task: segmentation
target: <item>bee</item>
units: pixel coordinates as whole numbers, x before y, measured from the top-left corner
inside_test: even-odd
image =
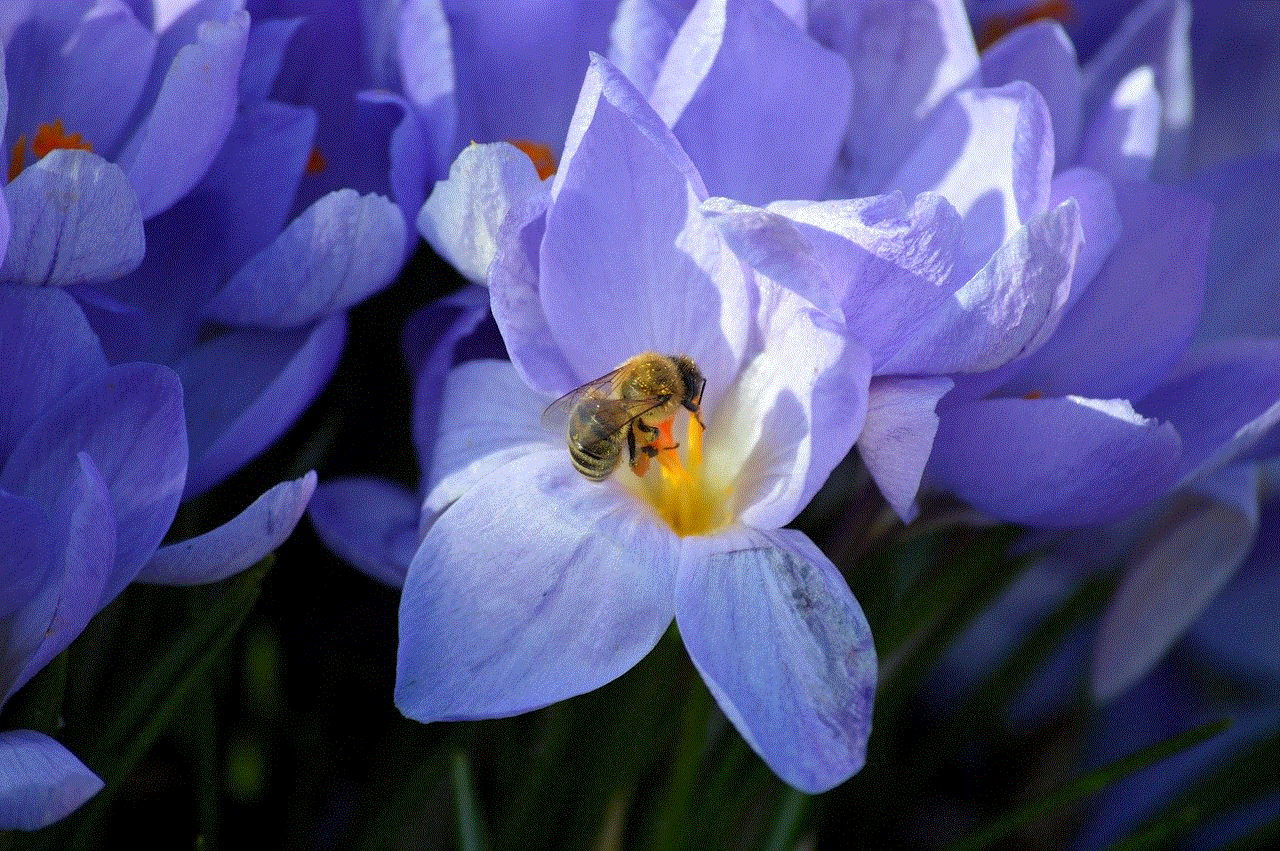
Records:
[[[681,406],[698,419],[705,379],[692,359],[685,355],[664,356],[653,352],[646,352],[629,359],[616,369],[569,392],[549,405],[542,416],[544,424],[553,425],[567,415],[566,439],[574,468],[591,481],[602,481],[616,469],[625,445],[632,468],[642,476],[650,460],[663,449],[675,448],[657,445],[660,425],[672,419]]]

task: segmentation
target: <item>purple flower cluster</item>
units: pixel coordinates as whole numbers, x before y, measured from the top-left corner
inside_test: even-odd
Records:
[[[651,648],[674,616],[687,650],[726,714],[778,775],[807,792],[830,788],[861,766],[876,672],[867,626],[840,575],[808,539],[785,528],[852,447],[892,508],[906,522],[920,513],[919,498],[948,493],[989,519],[1081,535],[1148,530],[1100,632],[1094,689],[1109,697],[1143,675],[1210,600],[1248,552],[1257,521],[1258,459],[1274,456],[1280,393],[1276,338],[1225,339],[1212,317],[1229,310],[1256,323],[1246,330],[1274,335],[1275,305],[1239,312],[1280,267],[1268,251],[1250,283],[1232,252],[1258,239],[1256,211],[1277,173],[1261,164],[1172,184],[1200,127],[1192,124],[1187,3],[1143,1],[1081,61],[1062,25],[1032,20],[978,53],[964,4],[957,1],[775,3],[765,0],[619,3],[604,57],[592,58],[553,177],[507,141],[528,138],[529,119],[475,133],[415,217],[422,236],[475,285],[425,309],[405,330],[415,387],[414,433],[423,475],[418,493],[373,478],[326,482],[310,509],[317,530],[335,552],[383,582],[403,586],[396,705],[419,721],[512,715],[591,689],[623,673]],[[538,421],[549,400],[645,351],[690,354],[707,377],[703,433],[693,423],[661,468],[639,476],[626,466],[601,485],[575,474],[563,438]],[[541,34],[468,30],[469,15],[444,3],[460,70],[464,43],[528,45]],[[561,82],[554,62],[534,77]]]
[[[315,488],[315,473],[271,487],[229,522],[191,538],[162,544],[181,501],[204,493],[256,457],[291,425],[327,382],[338,361],[345,335],[344,310],[392,281],[405,257],[405,218],[389,199],[341,187],[304,200],[298,193],[316,142],[316,110],[268,98],[293,27],[253,23],[238,2],[208,2],[141,11],[122,1],[11,4],[0,21],[5,98],[0,101],[9,171],[0,208],[0,424],[0,526],[3,543],[4,701],[77,636],[93,616],[131,582],[189,585],[220,580],[262,559],[292,533]],[[62,817],[99,789],[101,782],[53,739],[31,730],[0,733],[0,829],[36,829]]]

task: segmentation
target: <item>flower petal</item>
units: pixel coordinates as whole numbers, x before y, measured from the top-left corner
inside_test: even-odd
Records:
[[[1280,220],[1280,155],[1273,154],[1233,162],[1197,178],[1191,185],[1192,189],[1212,202],[1214,209],[1210,239],[1205,314],[1197,333],[1197,340],[1207,340],[1236,335],[1257,335],[1280,336],[1280,311],[1259,309],[1259,305],[1280,304],[1280,240],[1275,240],[1272,222]]]
[[[1148,537],[1130,563],[1099,628],[1091,674],[1092,691],[1097,701],[1108,702],[1146,674],[1194,621],[1231,577],[1251,550],[1258,523],[1258,473],[1255,465],[1242,465],[1217,474],[1212,496],[1196,493],[1180,494],[1159,514]]]
[[[734,494],[730,515],[751,526],[773,530],[791,521],[815,494],[837,463],[849,452],[862,428],[867,408],[866,389],[870,381],[870,357],[864,348],[797,295],[783,287],[761,286],[763,350],[748,362],[718,406],[710,409],[704,447],[705,468],[711,490],[723,489]]]
[[[978,58],[964,4],[950,0],[879,0],[854,4],[838,0],[822,0],[810,4],[808,27],[816,40],[845,57],[853,72],[852,116],[845,138],[844,156],[849,170],[842,182],[852,196],[884,192],[905,154],[918,146],[933,111],[951,92],[974,83],[978,75]]]
[[[1050,205],[1057,206],[1069,198],[1075,199],[1080,208],[1081,227],[1084,238],[1073,271],[1071,289],[1065,308],[1068,312],[1098,274],[1105,261],[1119,240],[1123,228],[1112,183],[1104,176],[1089,168],[1075,167],[1055,175],[1051,188]]]
[[[924,138],[887,184],[911,197],[925,190],[939,192],[956,208],[964,221],[966,270],[977,270],[1022,225],[1046,209],[1054,163],[1052,128],[1048,110],[1041,95],[1027,83],[1018,81],[999,88],[960,91],[939,109]]]
[[[1137,5],[1119,25],[1111,25],[1112,37],[1097,50],[1084,68],[1084,113],[1086,127],[1111,98],[1120,82],[1136,68],[1149,65],[1155,73],[1156,88],[1163,103],[1162,123],[1167,139],[1161,143],[1161,156],[1176,153],[1181,144],[1171,146],[1170,141],[1186,132],[1192,117],[1192,86],[1189,35],[1192,4],[1181,0],[1152,0]]]
[[[10,81],[32,81],[15,87],[8,136],[16,132],[31,135],[39,124],[57,118],[69,132],[80,134],[99,154],[109,157],[113,153],[146,85],[157,45],[154,33],[138,21],[127,2],[80,3],[78,9],[67,9],[74,14],[84,13],[61,44],[42,44],[43,49],[30,49],[29,40],[66,31],[46,20],[15,31],[13,42],[6,46],[6,72]],[[51,12],[36,11],[37,16]]]
[[[837,569],[802,533],[787,529],[765,532],[740,527],[722,536],[686,539],[676,583],[676,618],[686,649],[721,708],[746,741],[785,782],[811,795],[828,790],[857,772],[865,761],[877,674],[875,651],[867,621]]]
[[[1280,632],[1276,628],[1274,615],[1280,608],[1280,523],[1280,501],[1272,498],[1262,504],[1258,531],[1251,554],[1191,629],[1197,651],[1210,657],[1213,662],[1253,682],[1269,687],[1280,681]]]
[[[0,731],[0,830],[35,831],[57,822],[77,809],[102,788],[103,782],[61,744],[44,734],[30,730]]]
[[[107,592],[108,599],[124,587],[155,551],[174,518],[187,472],[187,443],[182,411],[182,388],[175,373],[160,365],[136,363],[111,367],[82,382],[49,407],[18,442],[0,474],[0,485],[19,495],[27,496],[41,504],[54,504],[65,486],[67,471],[75,469],[80,452],[91,458],[109,490],[116,521],[116,565]]]
[[[219,271],[216,280],[220,284],[278,237],[288,223],[317,130],[314,111],[268,100],[246,105],[239,112],[220,151],[191,197],[182,201],[173,215],[185,217],[189,228],[204,228],[210,237],[183,252],[200,256]],[[155,231],[155,224],[148,223],[148,234]]]
[[[923,374],[957,372],[981,372],[994,369],[1039,348],[1054,332],[1069,294],[1073,269],[1082,241],[1079,206],[1070,198],[1057,207],[1037,215],[1016,231],[988,262],[939,309],[927,315],[897,351],[878,368],[879,373]]]
[[[254,22],[247,36],[244,59],[239,78],[239,94],[243,106],[269,98],[290,44],[300,25],[304,23],[304,18],[299,17],[258,20]]]
[[[983,52],[980,59],[982,80],[987,87],[999,87],[1020,79],[1032,84],[1044,98],[1051,118],[1056,162],[1063,164],[1074,161],[1080,137],[1082,120],[1082,76],[1078,66],[1075,48],[1066,32],[1057,21],[1041,19],[1020,26],[998,40]]]
[[[376,580],[396,588],[403,586],[408,569],[420,541],[418,533],[420,501],[410,490],[396,483],[372,478],[343,478],[324,482],[317,488],[306,512],[317,534],[328,549],[344,561]]]
[[[432,454],[431,469],[425,479],[425,510],[433,512],[442,510],[491,472],[518,457],[547,447],[556,447],[567,456],[564,434],[555,434],[541,424],[540,417],[550,399],[530,390],[509,362],[494,360],[475,360],[460,364],[450,371],[443,390],[437,441]]]
[[[844,138],[851,100],[851,73],[842,57],[816,43],[769,0],[710,0],[695,5],[670,47],[649,98],[659,116],[673,129],[712,193],[758,205],[779,198],[815,198],[825,189]]]
[[[526,1],[493,3],[445,2],[454,47],[453,60],[458,100],[458,138],[462,143],[523,139],[561,148],[588,61],[589,52],[605,50],[616,3],[597,0]]]
[[[701,211],[720,231],[732,251],[744,262],[759,273],[797,293],[829,315],[838,318],[843,314],[839,299],[841,293],[824,263],[825,258],[793,221],[781,214],[722,198],[713,197],[701,204]],[[854,262],[863,258],[855,249]]]
[[[1070,397],[1037,399],[1005,398],[985,400],[940,411],[941,420],[927,473],[976,508],[1003,520],[1044,527],[1088,525],[1116,520],[1147,505],[1165,493],[1175,481],[1181,445],[1173,426],[1140,417],[1126,401]]]
[[[137,582],[170,585],[197,585],[219,581],[252,566],[278,547],[287,539],[301,518],[316,487],[316,476],[313,471],[298,479],[279,483],[265,492],[236,517],[213,530],[183,541],[161,547],[137,575]]]
[[[137,191],[143,219],[147,219],[168,208],[198,182],[216,156],[234,120],[238,101],[238,81],[249,29],[249,14],[238,10],[225,22],[207,21],[199,26],[197,41],[180,49],[168,70],[149,114],[133,134],[119,160]]]
[[[1116,179],[1144,180],[1149,174],[1159,143],[1161,126],[1162,106],[1153,71],[1147,65],[1135,69],[1120,82],[1108,103],[1104,104],[1095,115],[1082,143],[1079,162]]]
[[[1197,322],[1204,291],[1204,271],[1211,211],[1204,202],[1180,190],[1148,184],[1128,183],[1115,187],[1123,234],[1103,267],[1045,345],[1027,363],[1018,377],[1005,386],[1006,394],[1085,395],[1100,398],[1141,398],[1184,351]]]
[[[1178,429],[1184,447],[1182,470],[1185,479],[1216,470],[1246,454],[1273,432],[1280,419],[1280,340],[1246,338],[1204,347],[1185,358],[1157,389],[1137,405],[1142,414],[1168,420]]]
[[[12,227],[9,248],[0,267],[0,279],[22,284],[59,286],[105,281],[123,275],[138,266],[144,255],[144,238],[137,197],[121,168],[88,151],[56,149],[22,172],[3,189]]]
[[[478,483],[447,510],[429,530],[410,567],[401,600],[396,704],[406,716],[422,722],[515,715],[596,688],[623,674],[651,650],[672,620],[672,589],[678,556],[677,539],[657,517],[627,496],[616,483],[593,484],[582,478],[556,449],[520,457]]]
[[[869,348],[877,371],[914,336],[924,319],[949,307],[958,284],[955,273],[961,235],[960,217],[945,199],[935,193],[922,193],[908,207],[900,192],[874,198],[819,202],[780,202],[769,206],[795,220],[803,237],[809,241],[832,285],[851,333]],[[777,279],[790,286],[790,280]]]
[[[473,143],[463,150],[450,167],[448,179],[438,182],[417,216],[417,228],[433,249],[464,276],[475,283],[486,283],[495,252],[497,233],[509,210],[541,190],[542,182],[530,157],[510,144],[500,142],[482,145]]]
[[[190,433],[192,466],[187,479],[186,497],[204,492],[253,458],[281,435],[316,397],[334,371],[345,340],[346,323],[343,314],[336,314],[308,329],[285,332],[246,330],[220,335],[191,351],[175,365],[186,390],[185,404]]]
[[[341,190],[322,197],[297,218],[268,246],[248,261],[206,307],[205,317],[228,324],[275,328],[296,327],[343,311],[389,284],[399,270],[404,255],[405,223],[398,207],[383,196],[359,194],[352,190]]]
[[[499,231],[496,254],[490,268],[489,283],[492,312],[513,364],[528,386],[550,397],[563,393],[584,381],[568,363],[548,324],[541,298],[541,269],[540,250],[545,230],[545,212],[550,200],[550,195],[537,195],[510,211]]]
[[[947,377],[920,377],[878,376],[871,381],[866,421],[857,443],[859,454],[885,499],[905,522],[910,522],[919,513],[915,501],[925,467],[930,455],[939,420],[935,410],[938,401],[955,385]]]
[[[106,365],[99,342],[73,298],[58,289],[2,287],[0,291],[0,372],[5,378],[0,384],[0,458],[7,458],[18,440],[45,407],[81,381],[105,369]]]
[[[438,420],[447,373],[454,365],[463,361],[482,358],[500,359],[506,352],[489,310],[489,291],[479,285],[471,285],[426,305],[413,313],[403,325],[401,342],[409,373],[414,378],[412,424],[414,446],[422,472],[430,470],[430,460],[438,434]]]
[[[691,356],[705,376],[710,404],[737,373],[746,346],[749,318],[747,282],[742,266],[697,208],[705,195],[700,178],[665,125],[630,84],[598,55],[588,72],[561,165],[554,179],[541,252],[540,294],[547,324],[582,384],[612,370],[628,358],[648,350]]]
[[[0,705],[77,638],[95,615],[131,579],[136,566],[123,576],[118,569],[117,526],[111,495],[99,469],[83,451],[73,459],[51,504],[45,503],[50,561],[46,563],[36,594],[15,610],[5,624],[5,653],[0,668]]]
[[[663,60],[681,25],[695,4],[693,0],[621,0],[610,33],[609,59],[646,97],[651,93]]]
[[[47,516],[31,499],[15,496],[0,489],[0,622],[33,598],[52,567],[56,541]]]

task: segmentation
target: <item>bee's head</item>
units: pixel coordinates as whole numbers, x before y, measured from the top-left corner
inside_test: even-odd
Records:
[[[698,412],[706,381],[700,370],[691,358],[685,355],[674,355],[671,359],[676,365],[684,385],[684,396],[681,403],[685,408],[696,414]]]

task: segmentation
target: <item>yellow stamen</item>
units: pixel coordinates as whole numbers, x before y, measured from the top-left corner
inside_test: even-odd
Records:
[[[685,455],[681,458],[680,447],[673,438],[673,421],[668,421],[658,426],[659,436],[652,445],[658,449],[659,475],[655,478],[641,478],[642,495],[678,536],[707,534],[725,523],[725,494],[714,492],[706,482],[703,469],[703,428],[696,418],[689,417]],[[641,477],[646,468],[638,465],[632,469]]]

